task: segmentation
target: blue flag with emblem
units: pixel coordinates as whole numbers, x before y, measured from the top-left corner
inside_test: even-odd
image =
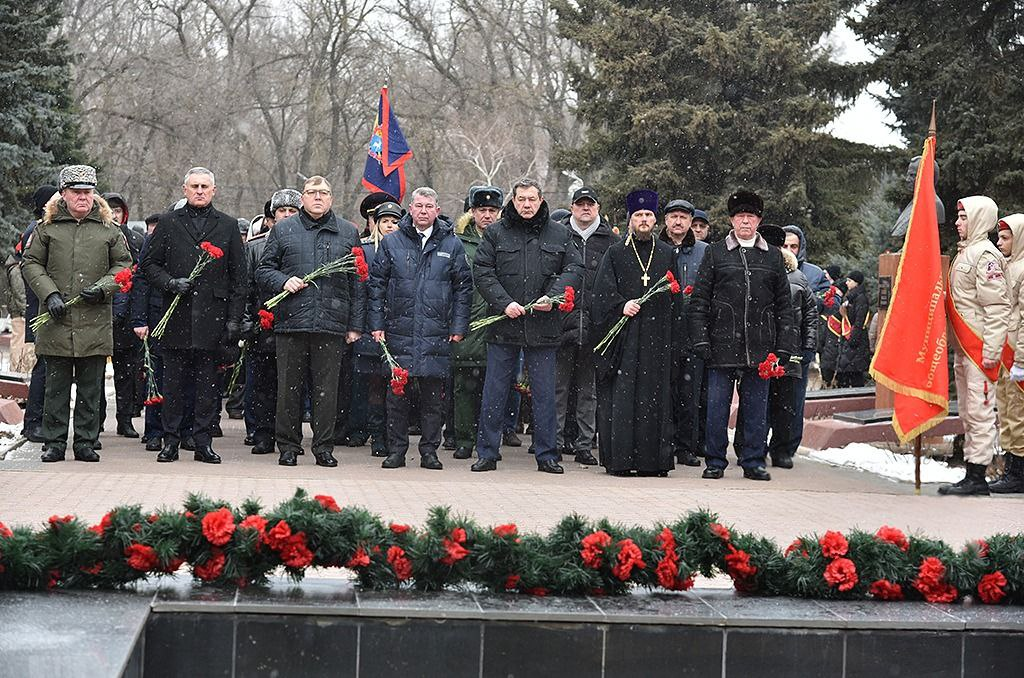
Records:
[[[362,181],[362,185],[369,191],[382,191],[396,198],[398,202],[403,201],[406,183],[404,165],[413,155],[390,105],[387,87],[381,89],[377,113],[370,142]]]

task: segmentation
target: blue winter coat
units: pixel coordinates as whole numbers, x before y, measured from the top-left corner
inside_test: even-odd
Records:
[[[357,372],[363,374],[384,373],[383,352],[378,342],[372,338],[369,332],[365,332],[360,339],[353,344],[353,369]],[[367,265],[372,269],[378,247],[372,238],[365,238],[362,242],[362,247]],[[364,306],[369,308],[369,284],[361,286],[360,290],[364,296]]]
[[[435,220],[430,238],[422,250],[420,237],[407,214],[399,223],[399,229],[383,238],[371,268],[368,325],[370,331],[384,330],[389,351],[412,376],[446,377],[450,372],[451,335],[467,336],[473,288],[472,277],[461,241],[454,233],[451,222],[441,217]]]

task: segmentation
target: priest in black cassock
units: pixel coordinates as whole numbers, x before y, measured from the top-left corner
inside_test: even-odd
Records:
[[[670,366],[673,332],[679,321],[676,310],[677,296],[667,291],[654,295],[641,306],[636,302],[674,266],[673,248],[653,236],[658,216],[658,195],[652,190],[638,190],[629,194],[626,200],[629,217],[629,234],[625,239],[610,246],[598,268],[591,311],[597,337],[603,337],[622,316],[631,317],[604,355],[596,354],[598,409],[597,413],[600,463],[612,475],[664,476],[674,468],[672,444],[673,424],[670,394]]]

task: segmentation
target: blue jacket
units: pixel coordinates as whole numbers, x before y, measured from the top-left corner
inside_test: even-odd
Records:
[[[141,252],[145,241],[145,237],[123,224],[119,226],[132,259],[133,269],[133,289],[140,279],[145,277],[138,269],[137,265],[141,260]],[[115,322],[131,326],[131,292],[123,293],[118,291],[113,294],[112,303],[112,312]]]
[[[151,286],[145,275],[135,275],[133,279],[133,286],[129,293],[130,299],[129,306],[130,324],[131,328],[148,327],[151,331],[159,323],[163,315],[163,293]],[[144,257],[152,240],[152,235],[146,237],[139,254],[140,260]]]
[[[353,344],[353,368],[357,373],[365,374],[384,373],[383,352],[378,342],[373,339],[369,332],[365,332],[360,339]],[[372,238],[365,238],[362,242],[362,247],[367,265],[372,269],[378,247]],[[361,286],[360,290],[364,297],[364,306],[369,308],[369,283]]]
[[[441,217],[435,220],[430,238],[422,250],[420,237],[413,224],[410,215],[406,215],[399,223],[399,230],[387,235],[382,239],[371,269],[368,323],[370,332],[384,330],[389,350],[403,368],[409,370],[410,376],[446,377],[450,372],[451,335],[466,336],[468,332],[473,286],[472,277],[461,241],[454,233],[451,222]]]

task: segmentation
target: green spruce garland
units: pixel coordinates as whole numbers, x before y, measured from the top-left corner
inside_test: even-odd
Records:
[[[637,587],[678,591],[692,587],[694,575],[728,574],[737,590],[748,594],[833,599],[921,600],[951,603],[970,596],[986,604],[1024,603],[1024,535],[1001,534],[970,543],[958,553],[942,542],[883,527],[874,533],[857,530],[800,537],[782,551],[770,540],[723,525],[708,510],[693,511],[674,523],[645,527],[626,527],[603,520],[594,522],[575,514],[563,518],[547,536],[520,532],[513,523],[484,528],[469,519],[452,515],[447,508],[433,508],[423,528],[391,523],[361,508],[341,507],[328,495],[309,496],[302,490],[268,512],[254,499],[237,506],[191,494],[180,511],[143,512],[139,505],[118,507],[106,514],[98,525],[89,526],[73,516],[52,515],[44,529],[8,528],[0,522],[0,589],[117,588],[188,567],[197,581],[218,586],[261,586],[280,568],[293,580],[301,580],[308,567],[348,568],[363,588],[383,590],[409,587],[426,591],[468,587],[533,595],[622,595]]]

